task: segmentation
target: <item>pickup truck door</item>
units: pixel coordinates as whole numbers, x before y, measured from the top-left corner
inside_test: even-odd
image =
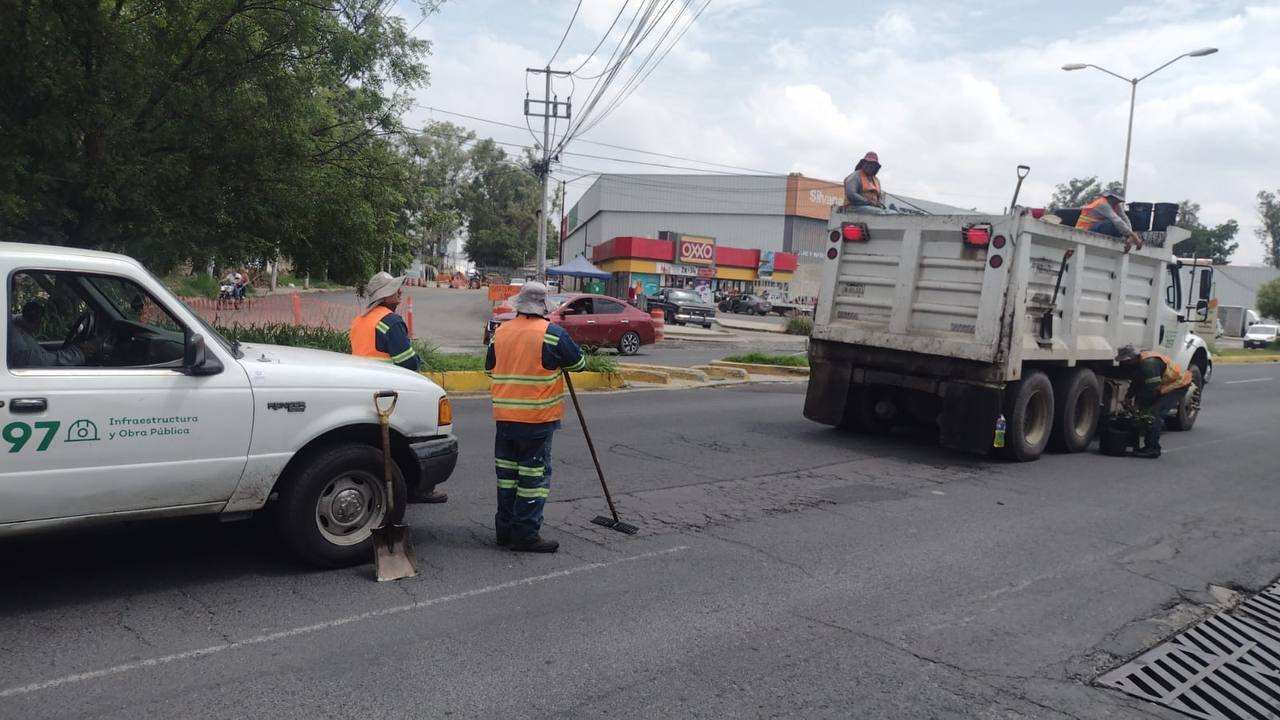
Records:
[[[207,511],[230,498],[245,468],[254,416],[248,376],[231,353],[212,338],[207,338],[207,354],[222,371],[198,377],[183,369],[187,337],[208,333],[151,278],[139,279],[70,267],[16,268],[5,287],[6,308],[35,307],[40,323],[29,333],[47,352],[88,337],[110,337],[108,358],[95,351],[86,356],[75,350],[54,355],[52,360],[71,364],[50,365],[50,356],[37,353],[13,354],[24,328],[11,324],[6,328],[8,352],[0,379],[0,524],[183,506]]]

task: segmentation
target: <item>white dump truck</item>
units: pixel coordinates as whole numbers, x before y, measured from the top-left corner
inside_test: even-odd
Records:
[[[1006,453],[1019,460],[1036,460],[1049,445],[1066,452],[1080,452],[1090,444],[1103,411],[1105,375],[1114,372],[1116,350],[1125,344],[1165,353],[1192,371],[1196,388],[1169,421],[1171,428],[1191,429],[1198,413],[1200,389],[1212,373],[1212,358],[1206,346],[1189,328],[1207,312],[1212,268],[1202,269],[1196,287],[1186,287],[1170,248],[1189,234],[1173,226],[1142,248],[1127,253],[1121,240],[1052,223],[1018,206],[1009,215],[872,215],[832,211],[824,274],[809,352],[811,371],[804,413],[813,421],[863,431],[885,430],[907,420],[937,426],[943,446],[975,452],[989,452],[1003,415]]]
[[[450,477],[459,454],[448,394],[423,375],[386,363],[318,350],[228,342],[135,260],[119,255],[37,245],[0,243],[0,274],[6,279],[0,292],[7,317],[0,324],[0,344],[7,348],[0,365],[0,537],[97,523],[204,514],[239,520],[271,504],[283,540],[308,562],[324,567],[366,562],[372,557],[371,530],[403,516],[407,491],[425,492]],[[386,497],[375,392],[398,392],[399,404],[390,421],[394,503]]]

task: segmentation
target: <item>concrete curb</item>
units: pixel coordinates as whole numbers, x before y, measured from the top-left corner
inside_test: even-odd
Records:
[[[642,382],[667,385],[671,383],[672,374],[664,370],[660,370],[624,365],[620,365],[620,371],[624,380],[635,382]]]
[[[637,363],[624,363],[620,365],[625,377],[628,370],[656,372],[667,375],[672,378],[696,382],[707,382],[709,373],[704,372],[699,368],[687,368]],[[629,377],[626,379],[634,379]],[[633,378],[639,380],[641,378]]]
[[[1254,356],[1218,356],[1214,357],[1214,365],[1220,365],[1258,364],[1275,363],[1280,362],[1280,355],[1266,355],[1261,354]]]
[[[723,360],[713,360],[711,365],[738,368],[753,374],[768,375],[786,377],[807,378],[810,372],[808,367],[797,367],[774,365],[743,363],[732,362]]]
[[[450,393],[489,393],[491,381],[482,371],[450,371],[448,372],[427,372],[421,373]],[[593,372],[574,373],[574,388],[586,391],[619,389],[625,386],[623,375]]]
[[[786,334],[786,330],[785,326],[778,326],[773,324],[756,321],[744,320],[731,317],[722,318],[717,315],[716,322],[726,328],[738,330],[746,330],[756,332],[762,332],[782,334]],[[724,322],[727,318],[728,322]]]
[[[736,367],[705,365],[698,365],[691,369],[701,371],[706,375],[713,378],[725,380],[730,380],[745,381],[749,379],[749,373],[743,368]]]

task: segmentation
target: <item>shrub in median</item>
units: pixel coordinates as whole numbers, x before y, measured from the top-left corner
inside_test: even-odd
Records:
[[[809,318],[800,316],[789,318],[786,328],[786,333],[796,335],[811,336],[813,329],[813,323]]]
[[[809,367],[807,355],[772,355],[756,352],[748,353],[728,356],[722,359],[729,362],[797,367]]]

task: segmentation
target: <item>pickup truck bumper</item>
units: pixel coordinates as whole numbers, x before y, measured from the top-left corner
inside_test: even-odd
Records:
[[[418,487],[428,489],[444,482],[450,477],[456,465],[458,457],[458,443],[456,437],[450,435],[431,438],[416,439],[408,445],[419,467]]]

